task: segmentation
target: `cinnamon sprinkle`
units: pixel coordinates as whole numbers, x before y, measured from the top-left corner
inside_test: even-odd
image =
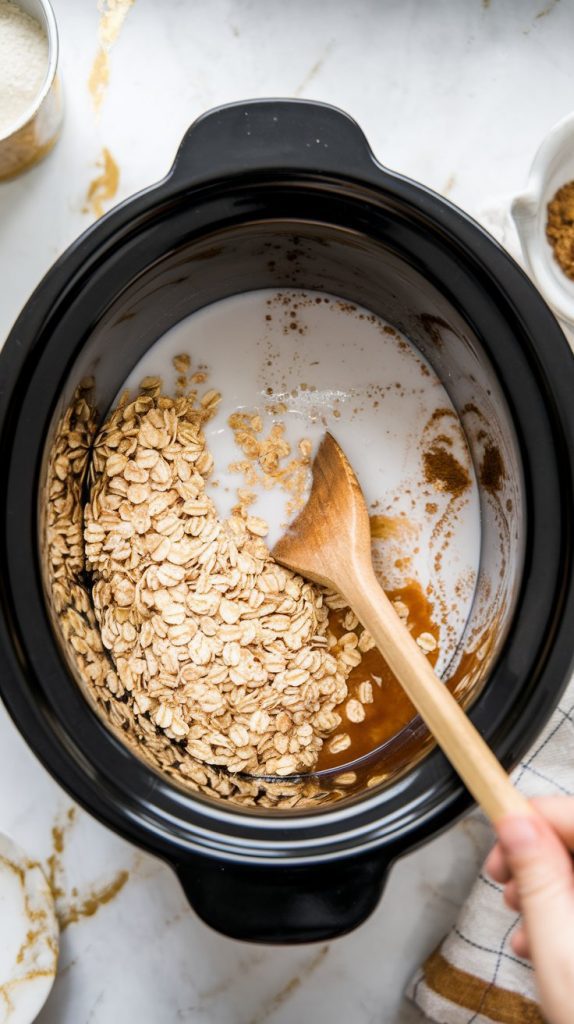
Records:
[[[426,482],[432,485],[438,490],[456,496],[464,492],[470,484],[470,478],[467,471],[453,455],[442,446],[434,441],[423,453],[423,463]]]
[[[484,488],[491,492],[497,492],[501,489],[502,483],[506,475],[505,468],[499,448],[491,442],[485,447],[480,470],[480,481]]]

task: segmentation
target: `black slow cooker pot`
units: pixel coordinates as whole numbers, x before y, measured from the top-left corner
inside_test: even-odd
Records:
[[[166,330],[194,310],[223,297],[253,289],[283,286],[324,290],[366,306],[402,328],[433,364],[461,417],[476,466],[482,501],[482,565],[469,636],[489,619],[496,636],[480,680],[460,692],[475,723],[505,765],[511,767],[528,748],[554,708],[568,678],[572,651],[572,476],[574,445],[574,375],[571,355],[560,328],[534,287],[508,255],[476,224],[445,200],[377,164],[358,126],[342,112],[317,103],[258,100],[214,110],[190,127],[168,178],[114,210],[85,233],[54,266],[28,302],[6,342],[0,361],[0,476],[1,544],[0,692],[19,729],[48,770],[90,812],[131,841],[171,863],[199,916],[225,934],[257,942],[298,942],[328,939],[358,926],[376,906],[392,862],[452,823],[471,803],[468,793],[436,748],[379,776],[379,783],[322,806],[290,811],[242,807],[191,791],[155,771],[106,727],[85,697],[50,614],[41,561],[42,480],[55,423],[83,377],[93,375],[100,418],[141,354]],[[485,462],[485,443],[503,457],[493,478]],[[422,731],[414,719],[408,740]]]

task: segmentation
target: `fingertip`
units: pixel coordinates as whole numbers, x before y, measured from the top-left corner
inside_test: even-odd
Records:
[[[519,912],[521,911],[521,904],[517,885],[515,880],[511,879],[505,886],[503,896],[505,904],[512,910]]]
[[[496,822],[496,829],[501,849],[506,856],[520,855],[537,847],[540,842],[545,836],[544,820],[535,815],[527,816],[509,815]]]
[[[509,881],[511,877],[511,873],[505,857],[499,843],[497,843],[491,851],[485,863],[485,869],[492,879],[500,884],[504,884]]]
[[[531,959],[531,954],[530,945],[524,928],[521,925],[513,934],[510,941],[511,947],[516,955],[522,959]]]
[[[562,895],[567,891],[574,892],[574,877],[571,855],[560,836],[548,821],[537,812],[528,817],[509,816],[498,821],[496,825],[500,846],[504,860],[508,863],[511,874],[518,879],[523,898],[527,891],[534,894],[547,891],[550,885],[555,890],[559,889]]]
[[[538,816],[542,817],[548,822],[570,849],[574,849],[574,798],[567,796],[559,796],[554,795],[532,798],[531,803]]]

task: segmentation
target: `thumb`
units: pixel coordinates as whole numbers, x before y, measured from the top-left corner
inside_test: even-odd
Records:
[[[497,831],[500,844],[517,886],[520,901],[528,932],[532,935],[545,922],[549,927],[551,918],[557,924],[557,917],[561,919],[565,908],[565,896],[569,907],[574,888],[571,855],[554,830],[540,815],[534,815],[526,817],[507,816],[497,823]]]
[[[571,950],[574,942],[574,877],[570,852],[547,821],[538,814],[524,817],[508,816],[496,824],[500,847],[516,883],[528,944],[534,967],[543,1010],[547,1019],[555,1024],[568,1024],[572,1020],[571,1009],[574,982]]]

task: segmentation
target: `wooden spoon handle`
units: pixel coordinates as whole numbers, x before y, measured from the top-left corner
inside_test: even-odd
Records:
[[[507,774],[481,736],[446,686],[440,681],[427,659],[406,627],[401,621],[391,603],[380,586],[370,565],[361,567],[360,576],[347,580],[344,595],[362,623],[370,633],[384,658],[468,789],[493,823],[508,814],[524,815],[533,813],[528,801],[512,784]]]

